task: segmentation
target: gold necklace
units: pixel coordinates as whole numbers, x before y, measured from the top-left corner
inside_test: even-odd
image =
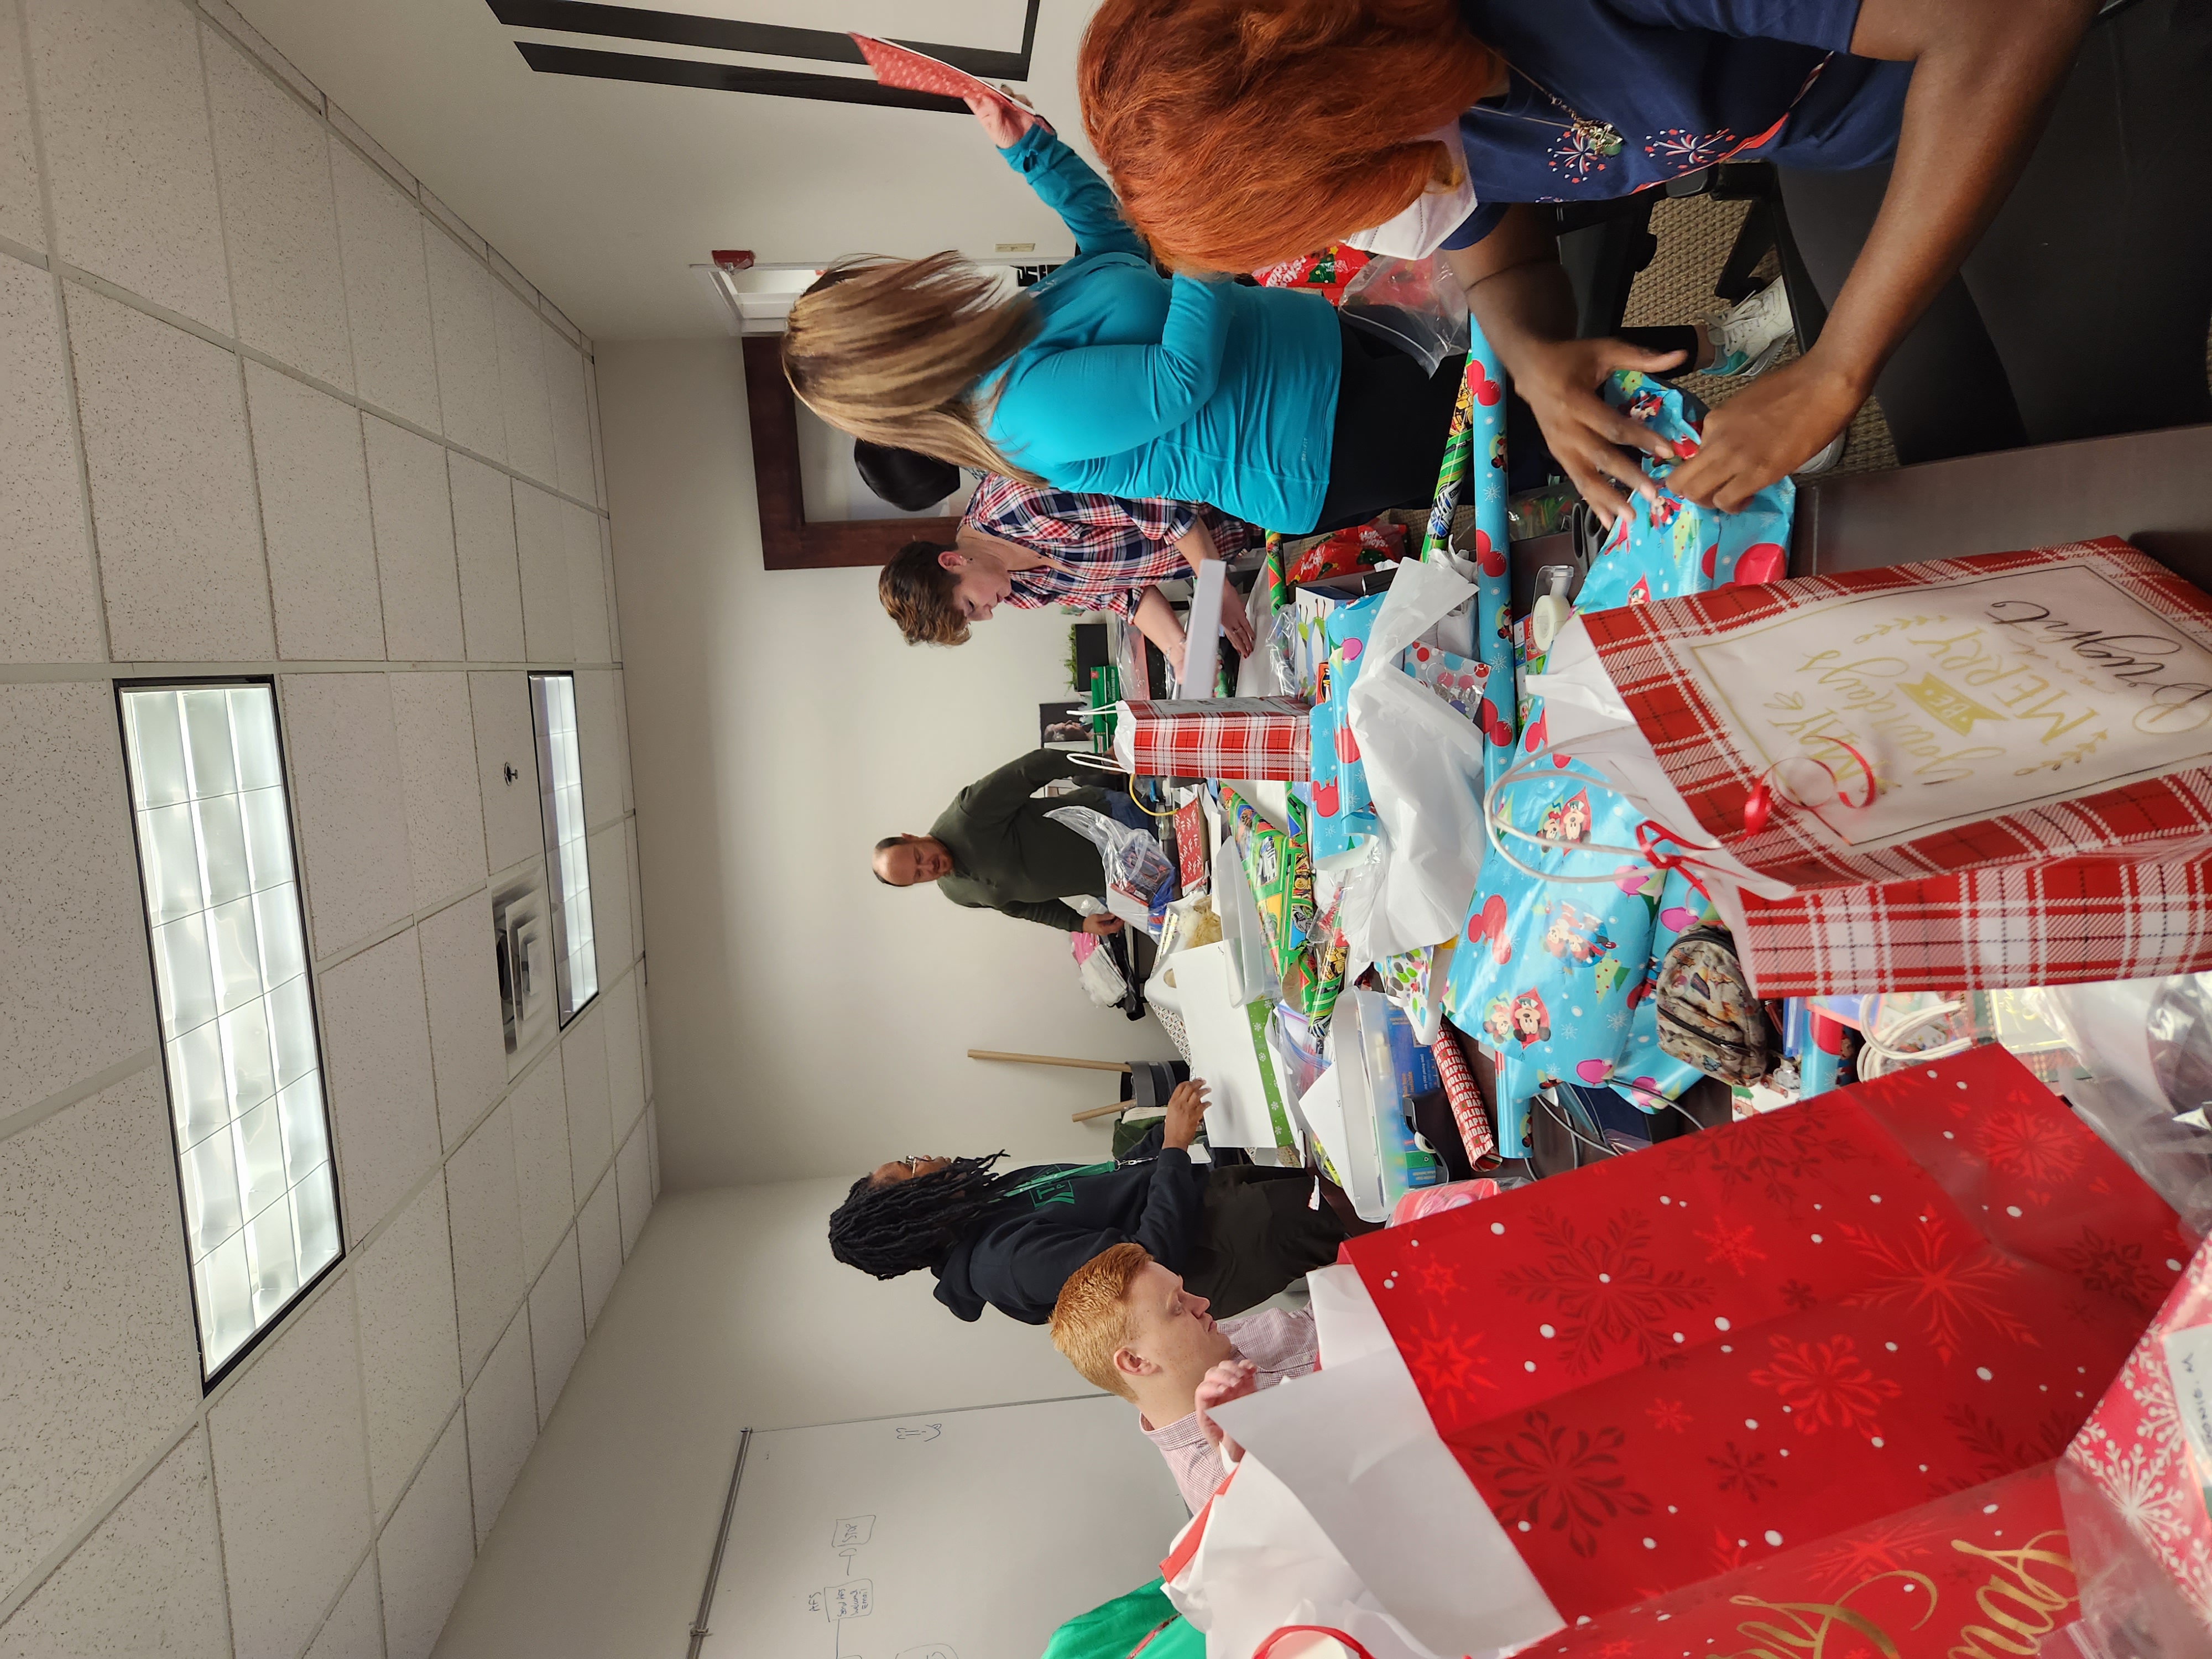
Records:
[[[1624,143],[1613,125],[1586,118],[1528,73],[1509,64],[1508,69],[1518,75],[1570,118],[1565,122],[1498,109],[1493,112],[1538,125],[1558,126],[1575,141],[1575,149],[1610,158],[1620,153]]]

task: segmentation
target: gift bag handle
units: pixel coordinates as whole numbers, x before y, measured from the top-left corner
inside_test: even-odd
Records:
[[[1347,1632],[1332,1626],[1318,1625],[1291,1625],[1279,1627],[1262,1640],[1252,1655],[1252,1659],[1268,1659],[1284,1638],[1302,1633],[1313,1633],[1325,1635],[1340,1643],[1359,1659],[1374,1659],[1373,1654]]]

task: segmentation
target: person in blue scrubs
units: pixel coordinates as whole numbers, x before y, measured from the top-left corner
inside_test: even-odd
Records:
[[[1184,275],[1163,277],[1097,173],[1038,120],[980,98],[970,106],[1006,160],[1063,219],[1078,243],[1078,256],[1010,301],[994,298],[989,277],[949,254],[917,261],[842,261],[793,306],[782,353],[793,392],[829,423],[867,440],[1079,492],[1207,503],[1246,522],[1293,536],[1364,522],[1385,509],[1431,498],[1461,373],[1452,360],[1431,372],[1381,338],[1351,329],[1319,295]]]
[[[1611,341],[1573,339],[1575,311],[1541,204],[1621,196],[1734,158],[1776,163],[1797,240],[1832,307],[1816,344],[1712,412],[1700,452],[1671,475],[1668,488],[1729,509],[1820,451],[1877,391],[1897,426],[1910,391],[1936,413],[1901,422],[1900,448],[1931,455],[2212,418],[2203,356],[2212,296],[2212,202],[2203,155],[2212,135],[2212,5],[2206,0],[2142,0],[2083,39],[2100,0],[1106,0],[1090,23],[1078,64],[1085,123],[1133,223],[1181,265],[1241,270],[1413,214],[1443,244],[1481,325],[1566,472],[1605,517],[1644,483],[1626,449],[1668,447],[1604,407],[1594,391],[1613,368],[1664,369],[1677,363]],[[1955,328],[1900,350],[1931,306],[1948,323],[1971,319],[1978,344]],[[1879,378],[1893,358],[1912,371],[1912,386]],[[1437,227],[1437,204],[1456,191],[1452,226]]]

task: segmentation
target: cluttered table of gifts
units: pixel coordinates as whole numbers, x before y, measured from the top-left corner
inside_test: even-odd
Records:
[[[2054,1470],[2120,1365],[2170,1290],[2160,1329],[2192,1326],[2203,1292],[2173,1290],[2191,1246],[2172,1221],[2212,1165],[2172,1120],[2211,1091],[2212,847],[2212,600],[2174,573],[2212,582],[2212,428],[2107,440],[1765,491],[1736,516],[1662,497],[1611,532],[1561,526],[1558,501],[1508,503],[1483,411],[1464,397],[1432,513],[1272,548],[1249,601],[1260,643],[1227,699],[1123,702],[1114,753],[1176,807],[1156,846],[1109,861],[1109,904],[1160,943],[1146,998],[1214,1096],[1212,1143],[1319,1164],[1369,1220],[1420,1221],[1431,1289],[1503,1273],[1595,1343],[1678,1319],[1715,1261],[1744,1273],[1775,1225],[1819,1226],[1789,1195],[1823,1157],[1847,1161],[1856,1097],[1813,1098],[2002,1042],[2014,1056],[1967,1097],[1894,1087],[1882,1107],[1920,1125],[1899,1189],[1942,1194],[1831,1225],[1887,1272],[1820,1286],[1809,1257],[1739,1329],[1748,1355],[1811,1370],[1797,1431],[1828,1424],[1860,1438],[1904,1385],[1948,1393],[1978,1317],[2057,1370],[2069,1316],[2100,1373],[2028,1424],[2020,1399],[1977,1426],[1968,1396],[1948,1407],[1953,1430],[1910,1437],[1923,1464],[1869,1508],[1838,1504],[1833,1545],[1878,1573],[1883,1550],[1851,1533],[1996,1480],[2041,1521],[2034,1557],[2003,1558],[2002,1530],[1972,1544],[1987,1579],[2053,1629],[2077,1617]],[[1726,1512],[1694,1538],[1623,1508],[1639,1471],[1609,1451],[1583,1492],[1568,1450],[1650,1441],[1592,1417],[1597,1390],[1486,1398],[1474,1324],[1419,1336],[1410,1316],[1394,1334],[1406,1355],[1433,1340],[1422,1396],[1495,1515],[1541,1520],[1558,1534],[1518,1546],[1555,1604],[1611,1625],[1658,1596],[1753,1572],[1769,1606],[1815,1591],[1746,1518],[1765,1489],[1798,1480],[1741,1436],[1702,1447],[1728,1466],[1711,1501],[1691,1499],[1705,1467],[1665,1471],[1692,1516]],[[2191,1583],[2177,1564],[2212,1542],[2179,1410],[2167,1413],[2154,1469],[2076,1455],[2118,1619],[2172,1589],[2197,1618],[2212,1609],[2212,1555]],[[1717,1081],[1735,1122],[1706,1130],[1725,1196],[1790,1212],[1723,1212],[1660,1251],[1621,1202],[1680,1158]],[[1885,1318],[1777,1334],[1814,1305],[1867,1308],[1888,1297],[1962,1324],[1914,1344],[1927,1376],[1905,1376]],[[1623,374],[1606,395],[1632,416],[1693,444],[1699,412],[1670,389]],[[1565,1130],[1570,1164],[1643,1165],[1613,1199],[1526,1162],[1543,1119]],[[2039,1242],[2011,1238],[1960,1200],[1982,1188],[2041,1211]],[[1900,1212],[1941,1207],[1978,1263],[1945,1268]],[[1373,1290],[1399,1285],[1382,1262],[1414,1241],[1397,1226],[1349,1248]],[[2099,1152],[2093,1192],[2069,1188],[2094,1146],[2046,1083],[2130,1161]],[[1544,1240],[1527,1262],[1498,1243],[1512,1220]],[[2040,1306],[2016,1303],[2023,1263],[2050,1279]],[[1787,1647],[1827,1651],[1797,1614]],[[1822,1524],[1792,1501],[1791,1545]],[[1771,1116],[1782,1142],[1733,1144]],[[1651,1333],[1645,1363],[1682,1358]]]

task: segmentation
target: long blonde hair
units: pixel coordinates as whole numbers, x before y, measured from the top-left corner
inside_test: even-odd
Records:
[[[950,250],[911,261],[856,255],[836,262],[791,307],[781,350],[783,368],[793,392],[827,422],[856,437],[920,453],[958,465],[1037,481],[1003,455],[984,433],[996,395],[980,405],[970,394],[979,379],[1012,356],[1036,332],[1037,323],[1027,296],[996,299],[994,278]]]

